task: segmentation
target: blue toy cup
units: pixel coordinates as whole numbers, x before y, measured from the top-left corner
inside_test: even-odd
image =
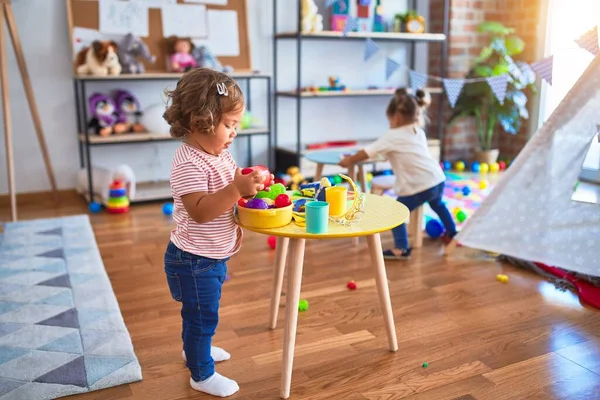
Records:
[[[306,232],[310,234],[322,234],[327,233],[328,229],[329,215],[329,203],[322,201],[312,201],[305,204],[306,212]]]

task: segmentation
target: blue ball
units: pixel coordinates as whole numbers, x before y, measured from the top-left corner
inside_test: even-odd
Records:
[[[462,188],[462,192],[464,196],[468,196],[471,192],[471,189],[467,186],[466,186]]]
[[[173,203],[169,202],[165,203],[164,203],[162,207],[162,212],[166,215],[172,215],[173,211]]]
[[[92,213],[97,213],[101,211],[102,207],[102,206],[100,203],[96,202],[91,202],[88,207],[89,211]]]
[[[435,219],[430,219],[426,224],[426,233],[432,238],[439,238],[443,234],[445,230],[443,226],[439,221]]]
[[[327,178],[332,186],[335,185],[335,181],[334,177],[327,177]]]
[[[480,171],[480,163],[478,162],[473,162],[471,165],[471,170],[476,173]]]
[[[393,175],[393,171],[391,170],[386,170],[382,172],[382,175]]]
[[[447,171],[451,170],[452,166],[452,163],[448,161],[444,161],[443,164],[443,168],[446,172]]]

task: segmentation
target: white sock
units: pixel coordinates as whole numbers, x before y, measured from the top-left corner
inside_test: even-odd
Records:
[[[211,357],[213,358],[214,362],[219,362],[227,360],[231,358],[231,357],[230,353],[219,347],[213,346],[211,346]],[[182,351],[182,357],[185,362],[186,358],[185,351]]]
[[[212,376],[205,380],[200,382],[196,382],[190,377],[190,384],[192,388],[198,391],[206,393],[214,396],[225,397],[231,396],[239,390],[239,386],[235,381],[225,377],[216,372]]]

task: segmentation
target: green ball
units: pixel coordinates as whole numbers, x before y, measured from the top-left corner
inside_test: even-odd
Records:
[[[342,182],[342,178],[338,175],[337,175],[333,177],[334,183],[337,184],[343,183]]]
[[[302,312],[307,311],[308,307],[308,301],[303,299],[299,301],[299,303],[298,310]]]
[[[456,215],[457,220],[460,222],[464,222],[467,218],[467,216],[465,212],[463,211],[459,211]]]
[[[426,362],[425,363],[424,362],[422,366],[424,367],[422,368],[427,368],[428,367],[428,363]]]

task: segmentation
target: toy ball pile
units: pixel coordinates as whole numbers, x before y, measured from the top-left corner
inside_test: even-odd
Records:
[[[258,170],[268,180],[264,182],[264,189],[256,194],[253,198],[249,199],[242,198],[238,200],[238,206],[241,207],[253,209],[258,209],[283,208],[291,205],[292,203],[290,198],[286,193],[286,189],[284,185],[280,183],[274,183],[271,179],[271,172],[264,166],[258,166],[250,168],[246,168],[241,171],[245,175],[250,173],[254,170]]]

